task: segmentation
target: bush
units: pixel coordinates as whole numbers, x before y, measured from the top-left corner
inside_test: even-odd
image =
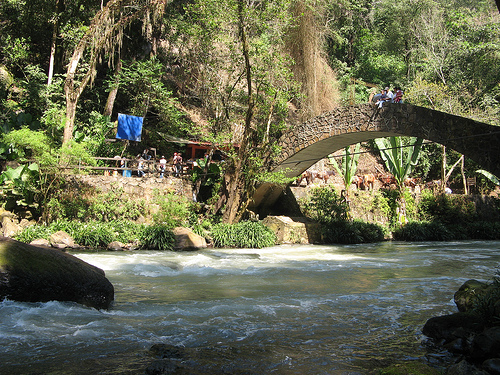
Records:
[[[346,220],[348,216],[349,207],[345,199],[341,197],[332,186],[327,186],[325,187],[321,187],[313,188],[311,196],[307,202],[305,202],[304,207],[305,215],[316,221],[323,223],[328,223]]]
[[[104,222],[116,220],[136,220],[144,209],[144,200],[134,200],[127,198],[122,189],[116,189],[105,193],[99,192],[90,187],[69,181],[67,181],[58,189],[58,194],[50,199],[47,206],[47,216],[50,221],[59,220],[76,220],[83,221],[94,220]],[[66,185],[73,185],[66,189]]]
[[[489,324],[497,325],[500,318],[498,310],[498,303],[500,300],[500,279],[499,272],[497,269],[496,274],[493,278],[493,282],[486,288],[484,293],[479,293],[475,296],[477,297],[470,312],[471,313],[480,316],[481,320]]]
[[[450,224],[445,224],[439,221],[430,222],[424,221],[422,222],[411,222],[399,228],[392,233],[395,240],[412,241],[440,241],[463,240],[473,239],[482,240],[496,240],[500,239],[500,222],[486,222],[482,221],[460,224],[462,225]]]
[[[448,229],[443,223],[437,221],[435,222],[411,222],[397,229],[393,233],[393,237],[395,240],[410,241],[449,241],[454,239],[453,232]]]
[[[115,220],[105,224],[114,232],[115,240],[125,243],[129,243],[134,242],[139,240],[141,232],[144,228],[144,224],[138,224],[134,222],[125,220]]]
[[[172,250],[175,242],[175,237],[171,229],[168,225],[160,224],[153,224],[155,225],[146,226],[142,231],[140,237],[141,248],[151,250]]]
[[[466,227],[466,231],[468,238],[472,239],[485,240],[496,240],[500,239],[500,222],[491,222],[479,221],[477,222],[469,223]]]
[[[110,226],[99,222],[93,221],[86,223],[79,223],[79,225],[76,225],[72,232],[69,233],[79,245],[94,248],[100,248],[107,247],[107,245],[116,239],[115,233]]]
[[[188,226],[188,222],[191,215],[192,202],[184,196],[173,194],[175,193],[169,193],[164,196],[162,196],[157,193],[154,202],[160,206],[160,210],[152,216],[155,223],[165,225],[171,228],[179,226]]]
[[[276,236],[274,232],[260,222],[244,221],[236,224],[227,224],[221,223],[213,225],[211,234],[215,247],[226,247],[249,248],[261,248],[276,245]]]
[[[49,239],[50,235],[58,231],[64,231],[74,238],[76,243],[80,245],[95,248],[99,248],[106,247],[111,241],[119,241],[125,243],[133,242],[138,240],[143,227],[142,225],[122,220],[122,221],[103,222],[93,221],[83,222],[64,220],[57,220],[48,225],[33,225],[26,228],[14,238],[20,241],[28,243],[36,239]]]
[[[353,244],[358,243],[367,243],[383,241],[384,239],[384,231],[382,227],[376,224],[363,222],[356,220],[354,221],[337,221],[323,226],[323,239],[325,243]]]
[[[454,195],[434,195],[428,191],[424,191],[422,194],[420,203],[418,208],[421,216],[424,220],[437,220],[446,224],[460,224],[466,222],[472,222],[478,219],[475,204],[468,196]]]
[[[410,191],[407,189],[404,190],[402,196],[398,190],[388,189],[381,189],[380,191],[385,201],[386,212],[391,228],[399,227],[400,223],[400,219],[399,211],[401,203],[404,202],[406,214],[406,218],[409,220],[416,220],[418,210],[416,205],[415,200]]]

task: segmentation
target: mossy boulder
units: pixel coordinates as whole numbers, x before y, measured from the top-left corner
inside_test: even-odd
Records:
[[[62,301],[73,301],[91,307],[99,309],[108,309],[114,299],[114,287],[105,276],[104,271],[81,260],[76,257],[56,249],[44,248],[30,245],[4,237],[0,237],[0,299],[9,299],[24,302],[45,302],[53,300]]]
[[[465,282],[454,295],[454,301],[457,307],[460,312],[466,312],[472,310],[479,297],[485,295],[491,287],[489,284],[472,279]]]

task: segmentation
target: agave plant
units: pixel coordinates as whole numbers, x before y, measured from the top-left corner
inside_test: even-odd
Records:
[[[375,138],[375,143],[379,149],[381,156],[385,163],[387,168],[394,177],[399,190],[402,192],[404,187],[404,182],[411,172],[412,168],[416,165],[419,157],[423,139],[414,137],[410,137],[410,146],[405,146],[403,143],[402,137]]]
[[[334,157],[329,157],[330,162],[332,163],[338,174],[342,176],[345,188],[346,194],[348,194],[349,188],[353,181],[354,176],[355,176],[358,164],[360,147],[360,143],[354,144],[354,151],[351,152],[351,146],[345,147],[340,167]]]
[[[407,224],[406,205],[404,197],[404,182],[411,172],[412,167],[416,165],[419,157],[423,139],[414,137],[410,138],[409,146],[404,146],[402,137],[375,138],[375,142],[385,163],[387,168],[395,178],[399,193],[397,201],[397,215],[399,224]]]

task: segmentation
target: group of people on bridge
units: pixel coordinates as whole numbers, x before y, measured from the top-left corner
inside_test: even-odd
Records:
[[[394,92],[388,87],[383,88],[380,93],[375,95],[374,96],[372,100],[374,101],[377,108],[382,108],[382,107],[385,102],[396,103],[402,103],[403,101],[403,92],[401,88],[399,87],[395,87]]]

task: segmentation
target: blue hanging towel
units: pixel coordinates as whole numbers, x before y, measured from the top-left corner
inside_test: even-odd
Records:
[[[118,114],[118,127],[117,131],[116,138],[120,139],[124,139],[141,142],[141,137],[143,121],[143,117],[132,116],[123,114]]]

